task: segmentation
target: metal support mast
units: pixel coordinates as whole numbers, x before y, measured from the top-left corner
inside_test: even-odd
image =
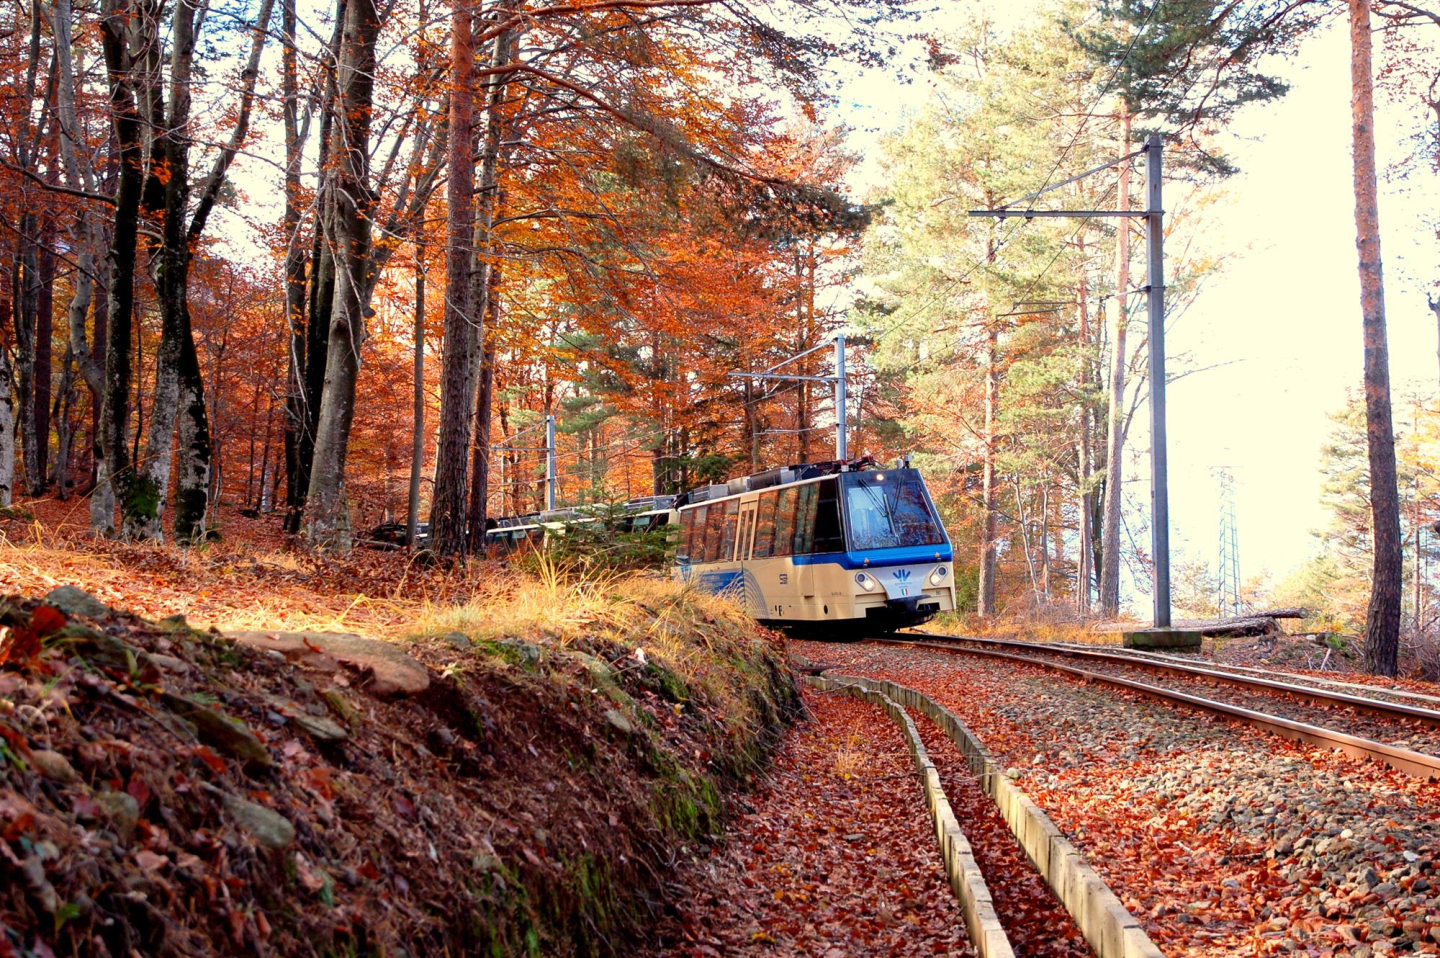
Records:
[[[835,363],[836,373],[834,386],[835,390],[836,425],[836,458],[842,462],[848,459],[847,424],[847,387],[846,376],[845,337],[838,334],[835,338]]]
[[[546,487],[546,497],[547,509],[552,510],[556,509],[557,503],[556,439],[555,432],[555,419],[554,415],[547,415],[545,423]]]
[[[1217,604],[1220,617],[1239,617],[1242,613],[1242,602],[1240,588],[1238,537],[1235,508],[1233,473],[1229,467],[1221,467],[1215,471],[1219,486],[1219,544],[1217,586]]]
[[[835,376],[813,376],[778,373],[774,371],[788,364],[825,348],[827,344],[818,345],[788,358],[762,371],[754,372],[732,372],[728,374],[732,378],[786,381],[807,381],[828,382],[834,385],[834,392],[836,424],[835,448],[837,460],[848,459],[847,379],[845,354],[846,340],[845,335],[836,335],[833,340]]]
[[[1145,218],[1148,257],[1146,291],[1148,308],[1152,499],[1151,524],[1154,577],[1153,600],[1153,621],[1156,628],[1168,628],[1171,624],[1169,524],[1168,509],[1168,473],[1164,331],[1164,241],[1162,191],[1163,174],[1162,163],[1163,145],[1159,135],[1149,135],[1142,149],[1021,198],[998,209],[969,211],[969,215],[1002,218],[1078,218],[1141,217]],[[1059,210],[1011,209],[1007,207],[1031,202],[1047,193],[1091,175],[1127,162],[1141,154],[1146,158],[1146,203],[1144,211],[1098,210]],[[1116,295],[1127,296],[1129,290],[1119,290]]]
[[[1146,138],[1144,150],[1146,161],[1147,303],[1148,309],[1151,440],[1152,510],[1152,546],[1154,565],[1154,623],[1157,628],[1171,626],[1170,563],[1168,499],[1168,462],[1166,416],[1166,362],[1164,340],[1164,292],[1162,173],[1162,144],[1159,135],[1152,134]]]

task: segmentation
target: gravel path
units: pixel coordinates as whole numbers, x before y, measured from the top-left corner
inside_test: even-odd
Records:
[[[794,642],[791,649],[842,671],[894,680],[928,693],[957,713],[1077,845],[1169,956],[1215,956],[1285,954],[1357,958],[1395,954],[1440,954],[1440,787],[1385,768],[1265,734],[1248,726],[1063,676],[1036,666],[890,646]]]
[[[713,855],[680,868],[682,912],[663,924],[645,958],[735,958],[803,955],[818,958],[861,958],[865,956],[972,955],[958,904],[949,887],[915,768],[900,732],[881,709],[842,695],[806,692],[814,719],[792,731],[775,762],[768,784],[730,824],[727,843]]]

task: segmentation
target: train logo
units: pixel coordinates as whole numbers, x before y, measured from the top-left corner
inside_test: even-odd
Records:
[[[909,596],[909,591],[907,585],[908,581],[911,577],[911,570],[902,568],[898,570],[893,574],[893,578],[901,585],[900,592],[902,596]]]

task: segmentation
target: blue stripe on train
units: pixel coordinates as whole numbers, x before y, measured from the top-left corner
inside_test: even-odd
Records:
[[[929,561],[953,562],[953,549],[949,543],[932,546],[905,547],[857,552],[840,552],[782,557],[771,557],[775,559],[787,558],[795,565],[813,565],[838,564],[847,569],[861,569],[869,567],[923,563]],[[681,563],[679,567],[687,581],[697,568],[708,563]],[[717,572],[699,573],[705,576],[737,576],[740,569]],[[769,559],[753,559],[745,563],[772,561]],[[706,588],[712,588],[707,581]],[[717,592],[719,587],[713,587]]]
[[[928,561],[953,561],[953,550],[949,543],[930,546],[903,547],[855,552],[841,552],[822,554],[793,556],[789,557],[795,565],[838,564],[847,569],[857,569],[879,566],[920,563]]]

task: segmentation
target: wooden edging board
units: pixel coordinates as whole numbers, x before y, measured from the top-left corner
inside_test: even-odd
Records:
[[[959,900],[970,940],[980,958],[1014,958],[1014,952],[994,909],[993,902],[969,843],[961,829],[941,785],[937,770],[931,762],[912,719],[902,706],[884,692],[866,687],[851,679],[838,680],[822,676],[811,676],[806,679],[812,686],[828,691],[841,691],[881,706],[901,729],[918,770],[951,887]]]
[[[916,708],[939,726],[962,752],[973,774],[996,803],[1002,815],[1030,859],[1063,904],[1099,958],[1165,958],[1162,953],[1105,882],[1047,816],[1007,775],[957,716],[919,691],[890,682],[842,675],[826,675],[813,678],[811,683],[821,688],[851,687],[893,703],[913,731],[913,723],[903,708]],[[938,786],[938,777],[930,765],[930,775],[936,777],[936,789],[952,822],[955,818]],[[972,856],[966,863],[978,873]],[[920,740],[915,735],[912,753]]]

